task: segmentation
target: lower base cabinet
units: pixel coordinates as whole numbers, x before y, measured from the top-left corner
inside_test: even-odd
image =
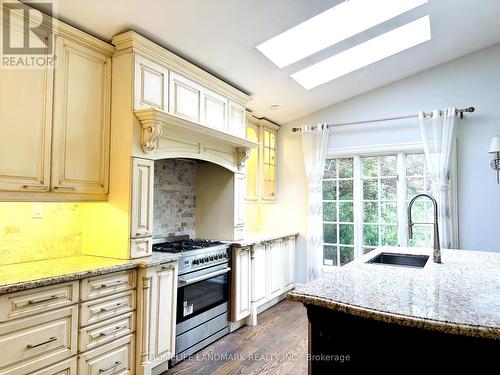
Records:
[[[78,375],[108,375],[112,374],[117,375],[131,375],[135,373],[135,354],[134,335],[130,335],[116,340],[111,343],[102,346],[79,355],[78,362]]]
[[[294,288],[295,284],[295,235],[258,243],[245,247],[234,246],[233,251],[233,280],[232,285],[233,291],[231,320],[236,323],[248,317],[247,324],[256,325],[258,310],[268,308],[282,299],[286,292]]]
[[[60,362],[51,366],[45,368],[31,373],[28,375],[77,375],[77,357],[76,356]]]
[[[166,362],[175,356],[176,301],[177,297],[177,263],[171,263],[160,266],[139,269],[138,280],[137,326],[136,373],[140,375],[150,375],[155,367],[164,366]]]

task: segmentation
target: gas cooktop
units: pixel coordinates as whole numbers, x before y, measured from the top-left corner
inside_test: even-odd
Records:
[[[223,243],[219,241],[206,240],[200,239],[189,239],[185,240],[181,240],[168,242],[159,243],[153,245],[153,251],[162,252],[177,253],[194,250],[207,248],[215,246],[222,245]]]

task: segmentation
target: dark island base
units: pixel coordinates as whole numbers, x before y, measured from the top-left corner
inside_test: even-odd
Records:
[[[346,370],[365,369],[386,371],[393,370],[404,373],[418,369],[429,371],[440,369],[447,370],[472,368],[476,370],[484,369],[489,371],[483,373],[497,373],[500,363],[500,341],[450,334],[387,323],[339,312],[329,309],[306,304],[309,322],[309,374],[325,374],[346,373]]]

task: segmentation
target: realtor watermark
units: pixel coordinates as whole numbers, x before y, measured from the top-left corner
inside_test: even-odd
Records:
[[[55,62],[56,58],[55,54],[54,39],[56,23],[53,20],[55,2],[46,0],[42,1],[26,1],[23,3],[4,0],[0,5],[1,26],[0,31],[1,35],[0,42],[0,69],[40,69],[55,68]],[[37,9],[31,7],[35,5]]]

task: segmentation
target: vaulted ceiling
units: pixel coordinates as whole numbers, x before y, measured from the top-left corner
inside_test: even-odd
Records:
[[[337,4],[339,0],[137,0],[58,0],[57,5],[59,17],[70,24],[108,41],[116,34],[132,29],[140,33],[253,96],[249,107],[256,115],[266,117],[279,123],[288,122],[315,111],[440,64],[500,42],[500,29],[499,24],[500,0],[431,0],[426,4],[306,58],[283,69],[279,68],[254,48],[260,43]],[[308,91],[295,82],[289,75],[318,61],[421,17],[430,13],[432,32],[432,40],[366,67]],[[271,110],[271,105],[279,105],[279,109]]]

